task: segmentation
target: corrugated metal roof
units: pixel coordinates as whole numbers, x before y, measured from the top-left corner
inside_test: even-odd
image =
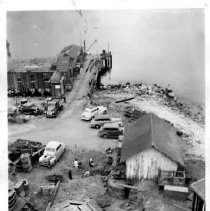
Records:
[[[57,70],[59,71],[63,71],[61,72],[65,71],[68,71],[69,67],[69,58],[67,57],[60,56],[62,57],[59,57],[57,64]]]
[[[184,166],[184,164],[178,142],[179,139],[173,126],[164,120],[158,117],[151,113],[146,114],[128,126],[125,130],[124,139],[122,149],[121,161],[123,162],[132,156],[152,147],[153,147],[169,158],[178,163]]]
[[[56,72],[55,71],[51,77],[50,82],[53,83],[59,83],[61,79],[63,74],[61,72],[57,71]]]
[[[71,44],[73,45],[68,46],[62,49],[64,50],[61,51],[61,55],[62,54],[66,53],[69,57],[74,58],[78,57],[82,49],[82,47],[77,45]]]
[[[205,201],[205,179],[202,179],[192,184],[191,183],[191,187],[195,193]]]
[[[41,58],[37,59],[26,59],[22,60],[18,59],[10,60],[8,63],[8,68],[7,66],[8,72],[14,72],[18,73],[30,71],[33,72],[52,72],[55,70],[51,70],[52,63],[56,61],[55,58]],[[33,63],[34,62],[36,63]]]

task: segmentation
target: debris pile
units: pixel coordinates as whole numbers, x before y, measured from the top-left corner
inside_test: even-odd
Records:
[[[13,165],[16,167],[15,169],[20,171],[29,172],[32,170],[32,163],[36,162],[41,154],[43,153],[44,149],[45,146],[40,143],[41,142],[36,142],[28,140],[22,139],[18,139],[13,143],[8,146],[9,156],[9,160],[11,161],[11,165]]]

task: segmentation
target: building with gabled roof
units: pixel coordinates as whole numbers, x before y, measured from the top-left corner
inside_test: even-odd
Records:
[[[177,171],[179,167],[183,167],[184,163],[179,145],[179,139],[174,128],[171,124],[151,113],[144,115],[136,121],[130,124],[125,130],[123,141],[121,157],[121,162],[126,162],[126,174],[127,178],[137,178],[142,179],[146,178],[151,179],[155,179],[158,175],[159,170],[168,171]]]
[[[73,44],[64,48],[59,55],[57,59],[53,58],[41,58],[18,60],[9,60],[8,65],[8,90],[15,92],[19,92],[25,95],[36,93],[41,94],[47,93],[57,97],[61,95],[72,88],[74,79],[80,71],[82,64],[84,55],[81,47]],[[61,85],[59,91],[59,82],[53,82],[55,76],[58,77],[59,73],[60,72],[64,79]]]
[[[192,185],[191,183],[191,190],[192,188],[194,195],[193,193],[193,198],[192,211],[205,211],[206,206],[205,203],[205,179],[206,178],[202,179],[193,183]]]
[[[51,87],[51,93],[53,98],[58,98],[63,96],[65,92],[65,74],[63,72],[57,71],[56,72],[55,71],[51,77],[50,81]]]
[[[30,90],[30,92],[35,92],[35,90],[42,92],[46,91],[50,92],[50,86],[49,81],[52,75],[55,71],[55,68],[53,68],[52,63],[55,62],[55,58],[36,58],[34,59],[28,59],[20,60],[14,59],[9,61],[8,64],[7,78],[8,82],[8,90],[14,90],[25,93]]]
[[[74,45],[75,44],[63,48],[58,56],[57,62],[57,66],[56,70],[60,72],[65,73],[65,89],[69,89],[72,86],[73,82],[73,81],[76,76],[80,71],[80,69],[82,61],[84,55],[82,49],[84,49],[80,46]]]

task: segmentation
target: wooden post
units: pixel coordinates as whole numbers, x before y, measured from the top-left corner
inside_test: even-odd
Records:
[[[51,207],[53,204],[55,198],[60,184],[60,180],[58,180],[56,185],[55,188],[55,189],[50,198],[48,205],[46,209],[46,211],[49,211]]]

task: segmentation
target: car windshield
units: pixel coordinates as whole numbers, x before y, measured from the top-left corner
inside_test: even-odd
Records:
[[[56,150],[53,148],[46,148],[45,150],[48,152],[54,152]]]
[[[85,111],[85,112],[90,113],[91,113],[91,109],[90,108],[86,108]]]
[[[48,103],[48,110],[53,110],[55,107],[55,102],[52,102]]]
[[[48,109],[50,111],[54,110],[55,107],[53,106],[49,106]]]

